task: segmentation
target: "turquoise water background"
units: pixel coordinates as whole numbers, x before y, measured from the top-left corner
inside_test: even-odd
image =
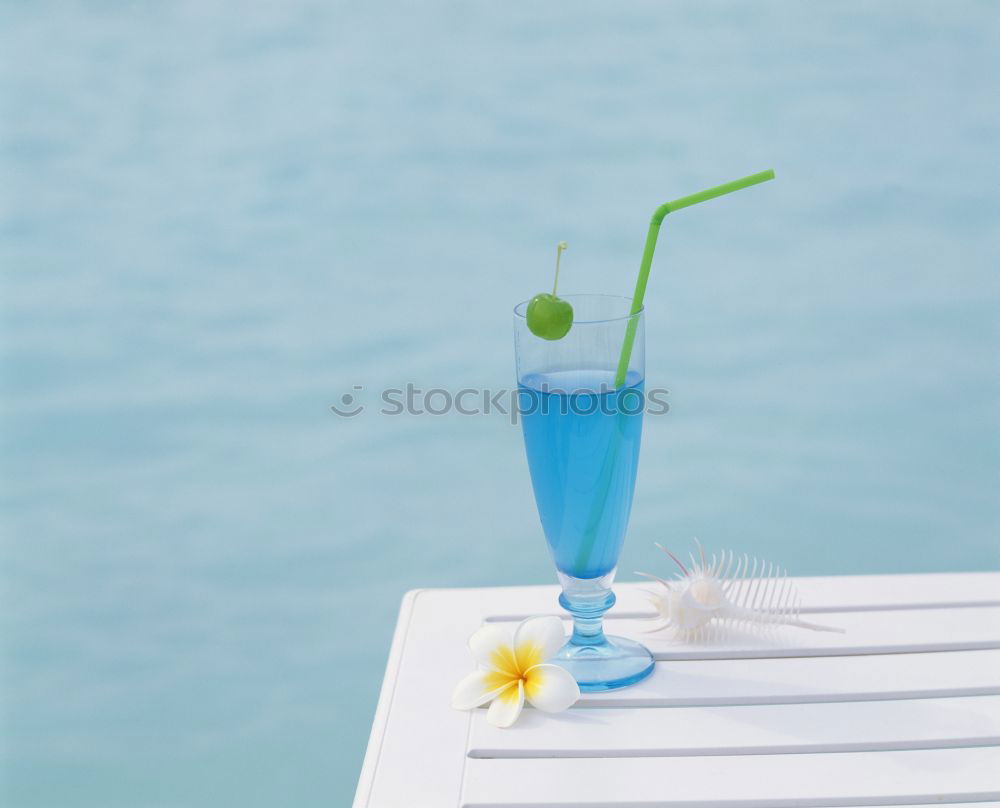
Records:
[[[553,582],[554,576],[534,507],[519,429],[501,416],[378,416],[382,387],[513,386],[511,306],[548,286],[556,241],[566,239],[561,291],[630,294],[650,212],[659,202],[771,166],[778,181],[667,218],[648,294],[647,386],[669,388],[670,414],[646,420],[633,517],[621,570],[661,568],[653,540],[684,548],[692,538],[777,559],[796,574],[988,569],[998,567],[1000,218],[1000,15],[994,2],[783,2],[469,3],[5,2],[0,6],[0,263],[2,267],[2,791],[8,808],[348,805],[356,782],[400,596],[410,587]],[[367,412],[337,419],[328,408],[354,389]]]

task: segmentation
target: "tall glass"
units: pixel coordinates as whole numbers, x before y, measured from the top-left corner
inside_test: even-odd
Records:
[[[520,416],[537,508],[562,589],[559,602],[573,616],[573,634],[555,661],[571,671],[583,691],[609,690],[633,684],[650,674],[654,665],[651,653],[637,641],[604,635],[603,615],[615,602],[612,583],[628,525],[636,476],[644,407],[644,311],[632,315],[630,298],[601,295],[564,296],[574,308],[574,322],[568,334],[560,340],[548,341],[532,334],[526,323],[527,301],[514,309],[514,328]],[[615,388],[615,374],[629,321],[635,321],[636,334],[625,384]]]

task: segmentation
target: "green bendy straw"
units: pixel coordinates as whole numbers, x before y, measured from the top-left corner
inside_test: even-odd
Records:
[[[668,213],[775,178],[775,172],[770,169],[668,202],[658,207],[653,214],[649,227],[633,299],[630,316],[639,312],[642,308],[652,260],[661,224]],[[615,379],[615,388],[620,387],[625,381],[634,341],[638,318],[629,319]]]

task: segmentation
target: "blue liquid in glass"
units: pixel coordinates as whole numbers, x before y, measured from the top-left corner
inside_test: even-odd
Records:
[[[622,388],[614,390],[614,371],[602,371],[561,371],[525,375],[519,383],[519,405],[530,472],[542,527],[558,570],[578,578],[595,578],[607,574],[616,566],[628,524],[635,483],[644,407],[644,379],[630,371]]]

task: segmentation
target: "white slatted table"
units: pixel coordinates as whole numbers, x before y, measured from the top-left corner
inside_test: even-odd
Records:
[[[416,590],[404,597],[354,808],[446,808],[668,806],[691,808],[762,808],[769,806],[968,805],[1000,807],[1000,573],[959,574],[801,578],[797,582],[809,612],[848,630],[844,635],[788,629],[768,638],[731,634],[724,644],[692,645],[645,633],[641,617],[651,613],[638,584],[617,584],[618,605],[608,614],[609,632],[643,640],[659,660],[653,676],[630,689],[584,696],[572,710],[552,717],[527,708],[513,729],[499,730],[486,723],[484,710],[457,713],[448,706],[457,679],[473,667],[465,640],[485,621],[513,621],[531,615],[556,613],[557,587]]]

